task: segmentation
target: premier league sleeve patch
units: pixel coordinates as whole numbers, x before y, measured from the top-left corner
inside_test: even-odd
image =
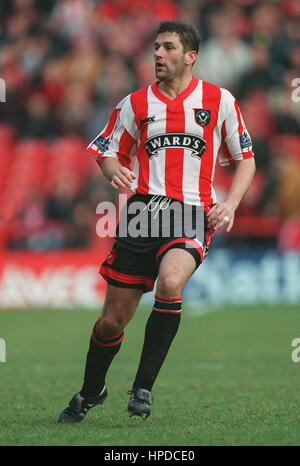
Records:
[[[252,146],[252,141],[250,136],[245,130],[240,137],[240,144],[242,151],[247,150],[248,150],[248,148]]]
[[[93,141],[93,145],[94,145],[103,153],[107,151],[109,147],[110,139],[104,137],[100,135]]]

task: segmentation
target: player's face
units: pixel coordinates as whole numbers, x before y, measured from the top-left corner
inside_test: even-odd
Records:
[[[155,51],[154,55],[155,61],[155,71],[157,79],[161,81],[169,81],[175,78],[182,76],[186,67],[186,54],[178,36],[174,33],[165,32],[157,35],[154,46]]]

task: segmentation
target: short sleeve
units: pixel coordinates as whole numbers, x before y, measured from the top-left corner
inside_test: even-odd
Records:
[[[105,127],[88,146],[87,150],[98,162],[105,157],[111,157],[117,160],[124,166],[129,167],[131,163],[131,159],[135,152],[137,132],[134,113],[130,101],[130,96],[128,96],[120,102],[113,111]]]
[[[226,90],[226,100],[225,104],[226,108],[226,116],[222,126],[222,150],[220,151],[219,158],[220,165],[225,166],[241,160],[250,158],[254,156],[252,149],[252,141],[249,133],[247,129],[239,107],[237,102],[231,94]]]

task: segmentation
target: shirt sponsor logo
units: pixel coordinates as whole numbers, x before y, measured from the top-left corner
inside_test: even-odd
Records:
[[[145,147],[147,152],[150,159],[157,156],[159,151],[164,149],[173,148],[178,148],[187,149],[191,151],[191,155],[199,159],[201,158],[206,148],[206,141],[202,138],[197,135],[184,133],[170,133],[164,134],[156,135],[150,138],[145,141]]]
[[[211,119],[211,110],[200,109],[198,108],[194,108],[194,115],[196,123],[200,125],[201,126],[205,126],[209,124]]]

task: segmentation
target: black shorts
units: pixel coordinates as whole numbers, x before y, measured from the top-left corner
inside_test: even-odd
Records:
[[[187,206],[174,199],[159,196],[135,194],[128,201],[123,210],[116,234],[116,240],[111,250],[104,261],[100,269],[100,273],[107,282],[112,285],[125,288],[137,288],[145,292],[152,291],[158,274],[160,261],[166,252],[174,248],[184,249],[195,258],[195,270],[205,258],[213,237],[213,230],[208,229],[206,215],[209,209],[196,206]],[[197,213],[197,209],[201,209],[203,221],[199,223],[202,231],[197,231],[195,220]],[[129,210],[137,205],[141,206],[142,214]],[[192,219],[190,228],[186,228],[187,218]],[[132,221],[135,226],[140,225],[132,232],[130,228]],[[176,211],[175,207],[179,207],[180,221]],[[180,215],[180,207],[180,203],[182,209]],[[167,206],[163,210],[162,205]],[[157,207],[151,211],[151,207]]]

